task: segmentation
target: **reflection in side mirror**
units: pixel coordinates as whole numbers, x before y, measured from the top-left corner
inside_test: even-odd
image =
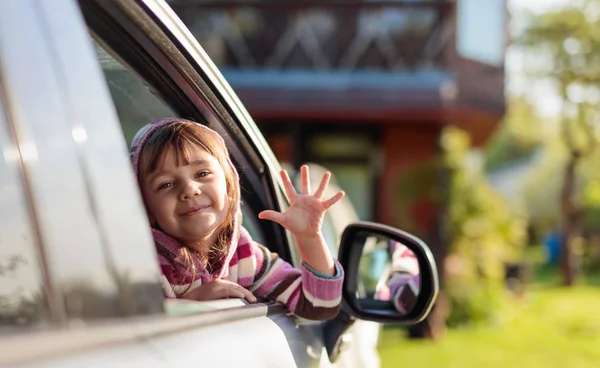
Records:
[[[358,222],[348,226],[343,233],[340,250],[340,260],[346,272],[343,291],[344,307],[351,315],[362,319],[390,323],[413,324],[422,320],[426,317],[434,303],[439,289],[437,271],[433,257],[427,245],[415,236],[388,226],[366,222]]]
[[[398,313],[404,315],[408,314],[414,309],[419,292],[420,284],[419,265],[415,254],[403,244],[387,237],[366,231],[357,233],[357,239],[365,239],[357,275],[357,298],[364,301],[375,300],[390,302]]]

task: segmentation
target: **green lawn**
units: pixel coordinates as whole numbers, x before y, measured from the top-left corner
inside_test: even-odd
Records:
[[[403,337],[402,329],[387,326],[381,335],[380,350],[382,367],[483,367],[487,368],[502,367],[558,367],[600,367],[600,288],[595,278],[570,289],[558,287],[552,277],[543,277],[544,282],[533,285],[524,300],[514,304],[513,309],[505,314],[505,322],[496,327],[449,330],[444,338],[437,342],[408,340]]]

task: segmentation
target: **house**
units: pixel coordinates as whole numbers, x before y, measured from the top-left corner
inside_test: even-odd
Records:
[[[425,163],[440,152],[440,133],[445,126],[452,124],[468,131],[475,145],[483,145],[505,113],[504,80],[504,52],[506,45],[506,0],[348,0],[344,1],[322,0],[170,0],[170,4],[198,39],[226,77],[261,129],[277,157],[296,166],[308,161],[320,163],[331,170],[354,203],[361,219],[377,221],[404,228],[397,215],[396,195],[398,184],[411,169]],[[410,209],[418,228],[411,230],[426,238],[439,256],[439,206],[428,198],[416,198]]]

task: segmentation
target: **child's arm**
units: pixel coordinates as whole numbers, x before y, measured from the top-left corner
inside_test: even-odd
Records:
[[[236,253],[232,261],[232,269],[237,271],[229,276],[229,280],[237,282],[251,291],[258,297],[281,302],[293,313],[301,317],[313,320],[326,320],[335,317],[339,312],[343,279],[343,272],[341,266],[335,261],[334,268],[336,272],[335,276],[322,275],[303,263],[301,269],[297,269],[283,260],[275,253],[270,252],[267,248],[253,241],[246,230],[242,228],[240,239]]]
[[[412,275],[404,273],[394,273],[388,281],[392,302],[398,312],[405,314],[411,311],[414,307],[418,296],[420,284],[420,275]]]
[[[321,231],[323,217],[327,209],[344,197],[344,192],[339,192],[329,199],[323,200],[322,198],[331,176],[329,172],[325,173],[316,191],[311,195],[308,167],[304,164],[301,168],[301,193],[296,192],[285,170],[280,172],[287,195],[290,200],[290,207],[283,213],[270,210],[264,211],[259,214],[259,218],[275,221],[291,232],[295,238],[302,260],[315,271],[324,275],[333,276],[335,272],[335,262],[329,252]]]
[[[411,311],[415,304],[419,293],[420,285],[419,267],[417,259],[412,251],[400,243],[396,243],[395,248],[392,253],[392,271],[387,281],[389,288],[392,301],[396,309],[401,313],[405,314]]]

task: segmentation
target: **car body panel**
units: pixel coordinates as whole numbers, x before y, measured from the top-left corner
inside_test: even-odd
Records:
[[[2,362],[20,362],[26,354],[30,363],[15,365],[21,367],[128,367],[135,366],[164,367],[198,365],[219,366],[279,367],[311,366],[309,357],[303,342],[296,340],[296,346],[289,346],[278,318],[267,318],[268,308],[265,304],[248,307],[241,300],[224,300],[201,305],[202,312],[191,315],[184,315],[198,308],[191,307],[181,316],[169,318],[155,317],[145,317],[124,322],[115,320],[97,326],[75,327],[68,331],[50,331],[12,339],[0,346]],[[170,301],[172,311],[174,304],[190,304],[183,301]],[[220,310],[225,304],[230,310]],[[40,349],[31,349],[33,343]],[[298,350],[293,354],[292,348]],[[212,307],[214,312],[208,312]]]

